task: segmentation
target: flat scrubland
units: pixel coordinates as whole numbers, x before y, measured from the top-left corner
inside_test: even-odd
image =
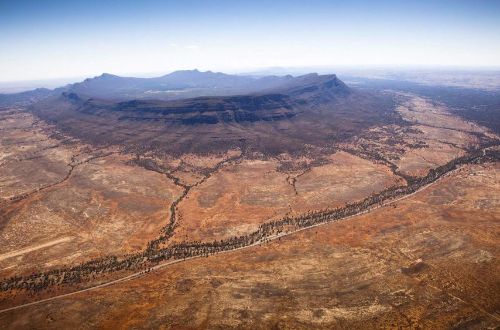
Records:
[[[444,105],[410,94],[393,94],[402,122],[378,125],[318,152],[270,155],[242,148],[211,154],[160,155],[152,152],[134,153],[115,145],[95,146],[64,133],[19,107],[0,110],[0,277],[7,283],[0,292],[0,328],[139,328],[375,328],[446,328],[453,327],[476,328],[494,327],[500,325],[498,277],[499,270],[500,170],[498,163],[464,164],[416,194],[339,222],[329,223],[232,251],[186,260],[150,272],[139,260],[180,244],[221,241],[247,235],[272,222],[342,207],[399,186],[408,186],[443,166],[478,149],[498,144],[498,137],[488,129],[453,115]],[[139,272],[147,272],[121,283],[9,311],[2,310],[106,283]],[[68,268],[94,262],[98,270],[84,276]],[[116,271],[109,256],[132,261]]]
[[[0,228],[0,272],[3,277],[87,260],[112,253],[132,252],[143,249],[147,242],[155,238],[169,216],[169,205],[180,192],[180,188],[163,175],[127,164],[129,158],[112,149],[95,149],[71,139],[50,137],[55,134],[48,125],[35,121],[32,116],[17,112],[7,116],[7,122],[2,120],[1,179],[1,193],[2,201]],[[26,251],[7,258],[10,253],[17,250]]]
[[[81,328],[90,327],[115,328],[271,328],[375,328],[447,328],[451,327],[484,328],[498,326],[498,257],[499,213],[500,202],[498,198],[500,167],[496,164],[467,166],[432,187],[405,200],[344,222],[328,224],[247,249],[178,263],[124,283],[1,314],[0,319],[5,328],[20,329],[35,324],[40,328]]]

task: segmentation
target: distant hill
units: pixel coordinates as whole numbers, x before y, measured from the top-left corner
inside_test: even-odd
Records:
[[[52,90],[43,88],[37,88],[39,89],[12,94],[0,94],[0,107],[5,107],[15,105],[27,105],[36,102],[45,98],[52,94]]]

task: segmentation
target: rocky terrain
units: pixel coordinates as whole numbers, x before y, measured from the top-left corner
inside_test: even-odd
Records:
[[[89,93],[95,79],[52,92],[41,99],[16,101],[0,111],[0,329],[44,328],[318,328],[495,328],[500,324],[498,310],[498,242],[500,214],[499,179],[500,140],[495,130],[485,126],[470,108],[464,116],[448,103],[416,91],[348,87],[333,74],[261,78],[258,91],[254,79],[211,74],[194,87],[199,72],[182,72],[175,77],[184,79],[184,89],[234,86],[247,93],[170,99],[105,99]],[[127,87],[139,94],[147,81],[103,76],[98,81],[112,80],[105,92],[118,95]]]

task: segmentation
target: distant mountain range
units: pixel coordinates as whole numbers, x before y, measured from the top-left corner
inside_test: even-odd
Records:
[[[315,81],[317,74],[313,74],[296,77],[288,76],[271,76],[259,77],[230,75],[222,73],[206,72],[201,72],[197,70],[178,71],[156,78],[144,78],[122,77],[106,74],[67,86],[68,91],[84,96],[119,100],[136,99],[158,99],[165,100],[182,99],[203,96],[223,96],[254,93],[277,90],[309,83]]]
[[[313,146],[321,147],[354,135],[371,126],[400,120],[394,111],[392,100],[388,96],[351,89],[333,74],[326,75],[310,74],[299,76],[270,76],[257,78],[249,76],[239,76],[193,70],[189,71],[178,71],[159,78],[126,78],[106,74],[48,92],[44,98],[32,103],[29,109],[39,117],[58,126],[64,132],[94,144],[112,144],[121,145],[135,152],[151,151],[172,153],[225,151],[231,148],[249,148],[264,153],[275,154],[286,150],[291,152]]]
[[[15,104],[28,104],[52,95],[58,95],[64,92],[75,93],[83,97],[122,101],[136,99],[175,100],[204,96],[224,96],[257,93],[265,91],[279,90],[287,87],[299,86],[315,79],[315,74],[296,77],[290,75],[282,76],[270,76],[260,77],[232,75],[208,71],[202,72],[195,70],[184,70],[174,72],[160,77],[150,78],[122,77],[106,73],[99,76],[52,90],[46,89],[38,89],[15,94],[0,94],[0,106],[7,106]]]

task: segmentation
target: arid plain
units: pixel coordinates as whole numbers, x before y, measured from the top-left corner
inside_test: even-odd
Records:
[[[271,156],[241,147],[213,155],[134,153],[118,146],[97,147],[58,130],[21,107],[3,108],[0,113],[0,278],[23,277],[0,290],[0,329],[49,328],[225,328],[451,328],[494,328],[500,326],[499,302],[500,165],[490,160],[461,164],[413,193],[382,201],[348,217],[310,227],[281,231],[253,244],[223,251],[129,268],[98,272],[68,280],[65,274],[28,276],[66,269],[112,255],[119,259],[188,242],[209,243],[252,234],[267,223],[340,208],[398,186],[406,186],[476,149],[498,154],[498,136],[486,128],[455,115],[442,103],[408,93],[387,92],[397,101],[396,111],[405,122],[377,125],[343,141],[299,155],[284,153]]]

